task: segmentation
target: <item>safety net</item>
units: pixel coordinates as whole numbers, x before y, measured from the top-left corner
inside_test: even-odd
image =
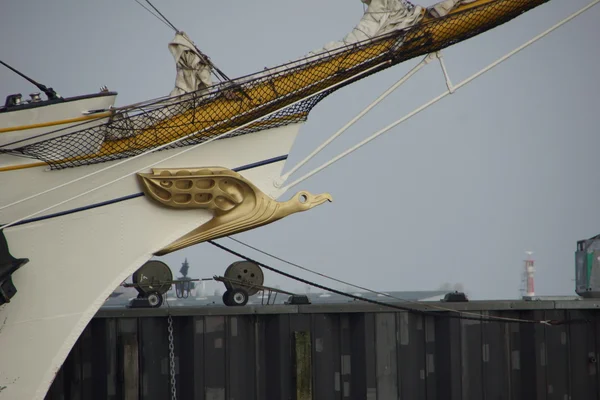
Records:
[[[407,60],[434,52],[498,26],[549,0],[476,0],[463,5],[443,16],[435,15],[424,8],[415,24],[376,37],[337,47],[331,50],[326,49],[296,61],[179,96],[159,99],[115,110],[107,122],[38,141],[15,149],[0,149],[3,152],[42,160],[55,169],[93,164],[131,157],[146,152],[193,145],[216,137],[222,139],[257,131],[305,121],[311,109],[326,96],[346,85]]]

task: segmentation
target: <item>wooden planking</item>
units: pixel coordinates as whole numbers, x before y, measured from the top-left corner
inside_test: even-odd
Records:
[[[140,399],[139,386],[139,349],[136,336],[135,334],[125,334],[122,339],[123,353],[122,351],[123,378],[123,399],[128,400],[136,400]],[[152,392],[148,392],[143,398],[150,398]]]
[[[508,324],[495,322],[484,322],[482,325],[482,367],[484,399],[503,400],[511,400],[510,382],[510,346]],[[493,316],[497,316],[497,314],[491,312],[487,315]]]
[[[508,352],[507,356],[509,361],[509,373],[507,377],[507,383],[510,388],[509,395],[509,399],[521,399],[522,387],[521,380],[522,382],[521,339],[521,324],[514,322],[510,322],[506,324],[508,348]],[[511,318],[518,319],[522,318],[521,314],[517,311],[514,312],[511,311],[500,314],[506,318]]]
[[[400,398],[408,398],[415,396],[420,399],[427,399],[426,376],[425,333],[425,328],[422,316],[404,312],[396,313],[397,326],[398,354],[398,378],[400,393]]]
[[[103,320],[95,319],[91,321],[94,332],[94,350],[93,359],[94,365],[93,369],[94,391],[98,399],[116,400],[121,398],[118,394],[118,374],[119,362],[117,359],[117,348],[118,344],[117,329],[117,319],[111,319]],[[102,371],[106,372],[103,375]]]
[[[315,314],[312,319],[313,327],[314,345],[314,362],[313,366],[314,374],[314,395],[317,400],[322,398],[339,400],[342,398],[341,387],[341,364],[339,334],[339,316],[336,314]]]
[[[484,398],[482,369],[483,365],[482,336],[482,328],[480,320],[461,320],[461,339],[462,361],[462,400],[480,400]]]
[[[192,320],[191,328],[193,337],[192,338],[192,348],[191,352],[193,356],[193,361],[191,364],[187,364],[188,368],[193,370],[193,394],[192,398],[200,400],[205,400],[205,389],[206,385],[205,378],[205,371],[212,365],[209,360],[208,364],[206,363],[205,336],[205,317],[201,316],[195,316]]]
[[[293,381],[295,388],[293,400],[313,400],[312,383],[312,378],[313,374],[312,369],[312,347],[310,331],[293,331],[293,357],[294,361],[293,366],[293,371],[294,379]]]
[[[205,359],[204,380],[205,384],[204,393],[206,400],[223,400],[227,399],[227,393],[226,389],[227,379],[226,356],[226,325],[226,316],[207,316],[204,320],[204,355]]]
[[[340,354],[340,367],[342,399],[350,399],[352,396],[351,388],[353,379],[352,378],[352,335],[351,324],[352,314],[340,314],[340,318],[339,322],[340,326],[339,348]]]
[[[174,330],[173,334],[177,341],[177,347],[174,349],[178,359],[180,367],[176,382],[177,386],[177,398],[184,398],[203,399],[203,380],[201,376],[197,383],[198,372],[202,373],[204,366],[200,348],[200,357],[197,357],[196,346],[196,324],[198,317],[189,316],[174,319]],[[199,361],[200,366],[195,363]]]
[[[396,339],[396,317],[394,313],[377,313],[375,316],[375,327],[376,343],[375,347],[376,355],[377,393],[377,400],[391,400],[399,398],[399,394],[397,365],[398,361]]]
[[[120,392],[117,398],[121,398],[125,400],[135,400],[142,399],[143,395],[140,392],[140,379],[144,378],[146,374],[152,372],[152,364],[141,358],[140,350],[141,346],[138,328],[138,320],[133,318],[125,318],[118,321],[117,328],[117,351],[118,349],[117,362],[120,368],[119,369]],[[140,364],[144,364],[144,368],[140,368]],[[155,320],[150,322],[156,322],[156,318]],[[143,374],[139,373],[143,370]],[[143,333],[149,332],[149,330]]]
[[[266,356],[270,349],[272,349],[270,343],[266,341],[265,326],[265,322],[263,318],[256,318],[254,321],[254,338],[255,360],[255,364],[252,371],[256,386],[255,391],[255,399],[265,399],[266,397],[267,384],[271,382],[272,377],[270,377],[263,371],[267,371],[267,367]]]
[[[373,353],[369,348],[370,344],[374,344],[374,341],[367,341],[367,315],[359,313],[357,314],[347,314],[346,316],[349,320],[349,325],[348,330],[350,334],[349,343],[349,354],[351,355],[350,364],[351,375],[350,386],[350,398],[355,399],[367,399],[367,388],[369,365],[367,361],[367,353]],[[345,352],[344,346],[341,351]]]
[[[418,398],[427,399],[571,399],[600,400],[598,393],[599,378],[597,368],[599,310],[536,309],[527,310],[484,311],[501,317],[531,319],[588,319],[591,323],[557,326],[495,322],[484,322],[419,316],[413,313],[387,311],[336,313],[333,307],[327,313],[246,314],[173,316],[178,397],[206,400],[281,398],[365,399],[369,400]],[[155,317],[95,318],[77,341],[51,387],[46,399],[157,399],[170,398],[167,319],[164,315]],[[296,381],[306,382],[306,368],[298,368],[299,343],[310,336],[310,391],[299,391]]]
[[[167,338],[167,319],[157,317],[139,319],[140,328],[139,343],[139,355],[140,363],[145,366],[139,370],[139,376],[141,387],[141,393],[140,400],[152,400],[162,398],[168,398],[170,395],[169,368]],[[127,348],[124,353],[127,354]]]
[[[546,349],[545,330],[543,326],[535,324],[521,324],[520,331],[521,348],[520,352],[521,370],[521,399],[545,400],[547,391],[546,382],[546,372],[547,358]],[[540,319],[545,319],[545,313],[541,310],[525,311],[521,314],[521,318],[529,320]]]
[[[291,345],[289,325],[289,315],[284,314],[280,315],[264,315],[265,343],[265,373],[266,377],[265,398],[270,399],[287,399],[291,398],[291,374],[292,366],[290,354],[291,354]]]
[[[436,383],[437,377],[436,368],[437,370],[435,353],[436,347],[436,330],[435,328],[436,322],[434,318],[429,316],[423,317],[424,325],[424,341],[425,363],[425,383],[427,399],[434,400],[438,399],[438,395]]]
[[[254,318],[251,316],[239,317],[241,316],[229,316],[227,319],[227,337],[226,344],[228,376],[227,381],[237,383],[234,385],[229,385],[228,398],[233,399],[246,399],[251,400],[255,399],[255,391],[256,387],[254,373],[255,358],[254,343]]]
[[[546,369],[547,383],[546,391],[548,400],[562,400],[568,397],[570,392],[569,373],[569,357],[568,334],[566,326],[555,326],[551,327],[545,327],[545,338],[547,361],[547,371]],[[564,319],[566,313],[562,310],[550,310],[545,313],[546,319],[559,320]]]
[[[600,398],[598,391],[598,358],[597,339],[595,328],[598,322],[598,318],[595,323],[569,325],[569,330],[570,376],[572,392],[571,396],[571,400],[597,399]],[[576,310],[568,312],[571,319],[589,319],[589,312]]]
[[[377,386],[376,355],[376,342],[375,313],[370,313],[365,316],[365,339],[366,361],[365,365],[366,371],[366,400],[377,400]]]

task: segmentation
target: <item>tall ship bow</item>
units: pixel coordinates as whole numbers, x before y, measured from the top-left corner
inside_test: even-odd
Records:
[[[99,93],[66,98],[33,81],[49,98],[43,101],[36,93],[27,101],[19,94],[9,95],[0,111],[0,175],[4,189],[0,194],[0,333],[0,399],[43,399],[55,375],[79,335],[113,290],[150,258],[230,234],[254,229],[331,201],[333,196],[300,191],[285,201],[278,200],[287,192],[273,184],[278,180],[299,131],[312,109],[326,96],[357,81],[416,57],[430,54],[490,30],[548,1],[544,0],[446,0],[426,9],[403,0],[362,0],[368,7],[355,29],[342,39],[291,62],[235,79],[228,79],[184,32],[178,31],[169,46],[177,68],[176,86],[168,96],[122,107],[115,106],[117,93],[103,87]],[[59,290],[67,281],[73,284],[68,292]]]

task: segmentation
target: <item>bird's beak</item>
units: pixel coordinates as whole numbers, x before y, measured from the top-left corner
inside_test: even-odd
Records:
[[[312,202],[315,206],[318,205],[325,203],[327,200],[327,202],[331,202],[333,201],[332,196],[328,193],[321,193],[323,194],[315,195],[314,197],[312,201]]]

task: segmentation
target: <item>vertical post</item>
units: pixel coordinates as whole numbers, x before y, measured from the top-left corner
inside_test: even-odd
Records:
[[[127,333],[122,335],[123,351],[123,398],[125,400],[139,400],[139,385],[138,344],[137,335],[134,333]]]
[[[303,332],[296,331],[293,333],[294,343],[293,347],[294,359],[293,372],[294,376],[295,390],[296,395],[294,400],[312,400],[312,363],[311,340],[310,332],[302,331]]]

